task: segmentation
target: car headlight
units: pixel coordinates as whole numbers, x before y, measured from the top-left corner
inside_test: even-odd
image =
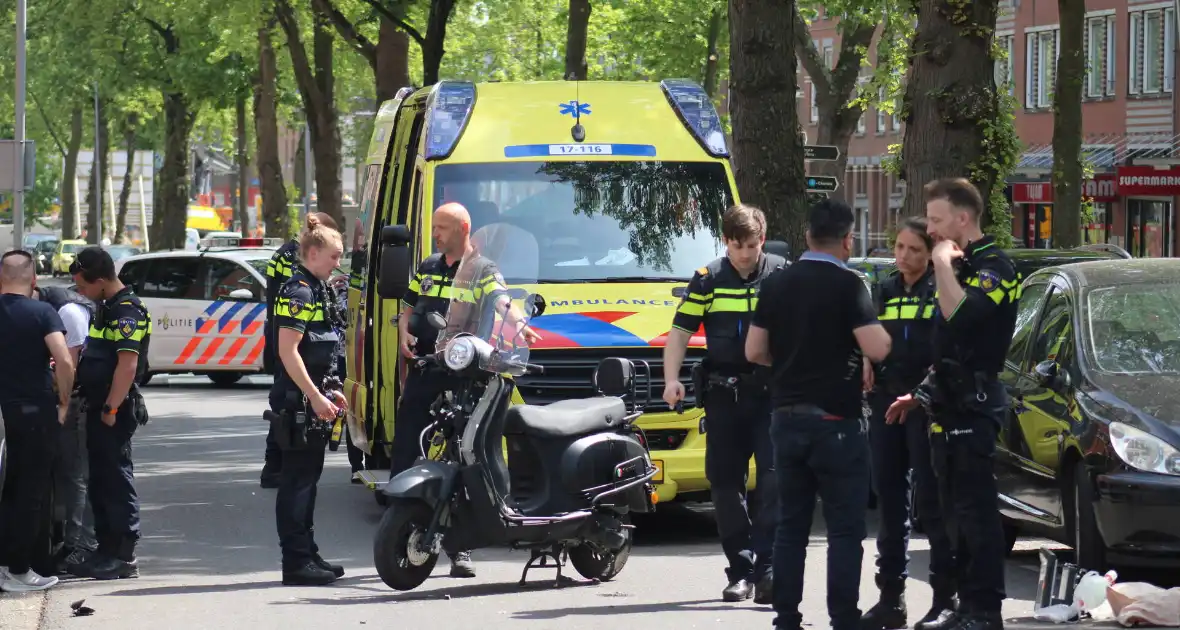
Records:
[[[477,354],[474,342],[471,337],[457,337],[451,341],[447,348],[444,358],[446,366],[450,369],[456,371],[460,371],[470,366]]]
[[[1119,458],[1132,468],[1147,472],[1180,476],[1180,450],[1149,433],[1120,422],[1111,422],[1109,429],[1112,445]]]

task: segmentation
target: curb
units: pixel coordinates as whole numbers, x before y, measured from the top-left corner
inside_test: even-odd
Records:
[[[29,593],[0,593],[0,628],[7,630],[39,630],[48,600],[48,591]]]

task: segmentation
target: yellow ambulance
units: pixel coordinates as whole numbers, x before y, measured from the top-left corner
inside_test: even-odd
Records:
[[[448,80],[416,91],[406,88],[380,107],[368,152],[351,269],[346,393],[350,402],[349,433],[378,466],[388,465],[388,448],[396,427],[395,411],[406,366],[398,351],[398,302],[377,296],[382,227],[405,224],[415,236],[411,249],[416,262],[432,254],[431,210],[446,202],[460,202],[471,212],[473,232],[490,223],[511,223],[534,234],[540,251],[538,283],[524,288],[545,297],[549,308],[530,323],[544,339],[533,347],[530,360],[544,367],[544,373],[518,377],[514,403],[539,404],[594,395],[592,374],[602,357],[621,356],[651,365],[651,404],[640,421],[658,472],[660,500],[709,500],[704,463],[705,437],[698,431],[702,412],[688,404],[681,415],[663,403],[662,351],[676,306],[693,271],[725,253],[720,238],[720,216],[737,198],[725,137],[715,108],[702,88],[685,79],[658,82],[597,82],[473,83]],[[680,378],[688,387],[690,366],[704,355],[704,336],[694,336]],[[387,481],[388,473],[367,470],[361,477],[374,490]]]

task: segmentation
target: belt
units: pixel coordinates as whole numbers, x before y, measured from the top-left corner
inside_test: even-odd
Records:
[[[808,403],[800,403],[798,404],[791,404],[782,406],[775,409],[776,412],[804,413],[808,414],[819,415],[822,420],[836,421],[837,420],[845,420],[846,418],[824,412],[821,408],[816,405]]]

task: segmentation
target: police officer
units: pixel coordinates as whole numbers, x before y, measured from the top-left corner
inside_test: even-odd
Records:
[[[140,518],[131,457],[131,439],[137,427],[147,421],[146,407],[136,384],[146,371],[152,329],[149,311],[129,287],[125,286],[116,275],[114,262],[108,252],[99,247],[88,247],[79,252],[69,270],[80,293],[100,305],[91,327],[78,369],[78,383],[85,401],[89,466],[89,490],[98,545],[97,552],[86,562],[70,570],[77,576],[101,579],[138,577],[135,545],[140,537]]]
[[[881,599],[862,618],[864,630],[893,630],[907,627],[907,612],[904,597],[908,568],[909,519],[912,484],[916,484],[916,501],[930,545],[930,582],[934,591],[934,606],[915,626],[920,630],[953,606],[955,564],[952,546],[941,517],[937,484],[932,467],[927,422],[923,409],[914,409],[904,426],[885,422],[886,409],[900,396],[912,391],[923,379],[932,359],[935,300],[934,274],[929,262],[934,240],[928,235],[925,217],[902,220],[894,247],[897,272],[878,283],[877,316],[894,342],[889,356],[866,374],[871,410],[870,441],[880,517],[877,539],[878,556],[876,581]]]
[[[800,628],[803,622],[799,609],[804,589],[804,566],[817,495],[822,502],[828,542],[827,597],[828,610],[834,630],[860,629],[859,595],[866,508],[870,488],[869,449],[862,411],[863,356],[879,362],[889,354],[890,337],[878,321],[870,295],[860,276],[845,266],[852,247],[853,210],[842,202],[824,199],[811,206],[806,237],[809,249],[795,264],[771,275],[763,283],[758,305],[746,341],[746,356],[753,363],[773,366],[773,415],[771,428],[781,519],[777,526],[774,552],[776,629]]]
[[[934,365],[915,393],[899,397],[887,413],[887,421],[905,421],[909,412],[920,404],[931,410],[931,439],[935,454],[934,466],[945,499],[953,496],[953,506],[943,503],[952,538],[966,547],[959,552],[959,613],[948,609],[925,630],[988,630],[1002,628],[1001,601],[1006,597],[1004,579],[1004,538],[998,506],[993,461],[997,436],[1007,408],[1006,392],[998,379],[1012,337],[1020,292],[1019,277],[1010,259],[979,226],[985,208],[981,194],[967,179],[936,179],[924,187],[930,235],[938,242],[932,253],[937,289]]]
[[[665,401],[673,407],[686,395],[679,376],[689,339],[703,323],[708,355],[696,369],[697,393],[705,408],[706,470],[723,550],[729,563],[727,587],[722,590],[723,601],[738,602],[753,596],[758,604],[772,604],[772,543],[776,506],[769,427],[771,410],[766,369],[746,361],[744,349],[745,335],[750,326],[760,285],[768,275],[787,264],[782,257],[762,252],[766,234],[766,221],[762,210],[741,204],[728,209],[722,219],[722,237],[728,253],[696,271],[674,316],[664,352]],[[750,458],[755,458],[758,510],[748,510],[746,489]],[[750,511],[756,512],[752,527]]]
[[[280,290],[290,278],[298,264],[299,238],[294,238],[278,248],[269,261],[266,272],[267,317],[264,326],[265,345],[263,355],[265,373],[275,374],[277,358],[275,330],[272,324],[275,305]],[[282,461],[282,451],[276,443],[272,425],[266,439],[265,461],[260,480],[261,487],[270,489],[277,488]],[[318,223],[334,230],[338,229],[333,219],[327,213],[317,212],[309,215],[316,217]]]
[[[336,420],[345,402],[340,392],[325,391],[324,381],[332,375],[337,362],[339,337],[332,319],[334,308],[325,284],[338,264],[343,251],[341,235],[320,222],[315,214],[307,217],[307,227],[300,240],[300,259],[276,298],[274,324],[279,369],[268,398],[272,411],[272,427],[278,446],[284,450],[276,503],[276,524],[282,552],[282,584],[287,585],[322,585],[331,583],[344,574],[343,567],[326,562],[320,555],[314,536],[313,524],[317,485],[323,469],[326,445],[330,437],[332,422]]]

